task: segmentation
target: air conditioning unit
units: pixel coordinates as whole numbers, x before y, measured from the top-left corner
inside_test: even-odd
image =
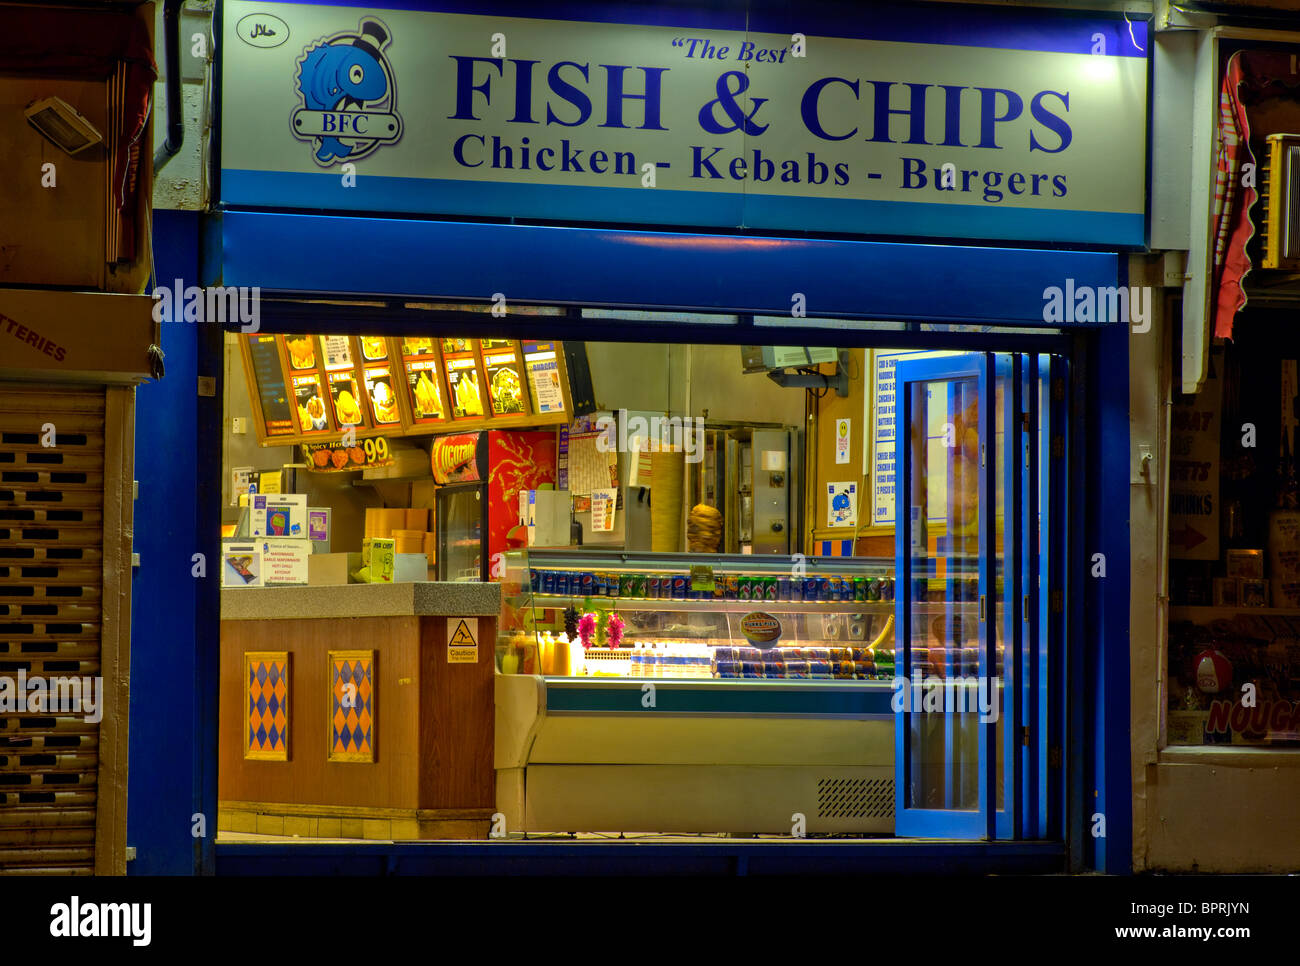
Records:
[[[1262,248],[1261,268],[1293,271],[1300,270],[1300,134],[1274,134],[1267,137],[1267,162],[1262,169],[1260,190],[1264,211],[1261,236]]]
[[[49,140],[71,156],[102,141],[102,136],[90,122],[60,97],[47,97],[29,104],[25,112],[28,121]]]

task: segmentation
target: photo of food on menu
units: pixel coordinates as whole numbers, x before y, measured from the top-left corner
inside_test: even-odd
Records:
[[[303,432],[320,432],[330,430],[329,419],[323,399],[319,377],[315,375],[295,376],[293,380],[299,423]]]
[[[452,397],[454,418],[462,418],[485,415],[478,382],[478,374],[473,358],[448,361],[448,380]]]
[[[292,368],[296,370],[311,369],[316,365],[315,346],[315,339],[309,336],[301,336],[299,337],[286,337],[285,344]]]
[[[413,362],[408,365],[408,375],[413,415],[416,420],[443,419],[445,414],[440,395],[436,365],[432,360],[425,362]]]
[[[365,370],[365,384],[376,423],[381,424],[398,423],[399,417],[397,397],[391,386],[390,370],[386,367],[380,368],[369,368]]]
[[[335,415],[339,426],[358,426],[363,422],[363,416],[355,378],[352,372],[330,373],[330,390],[334,405]]]

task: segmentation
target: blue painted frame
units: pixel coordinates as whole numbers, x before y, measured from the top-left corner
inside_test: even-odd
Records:
[[[914,481],[910,460],[904,448],[914,418],[911,384],[975,379],[978,393],[981,447],[988,445],[991,422],[989,356],[979,352],[935,359],[899,359],[895,372],[895,571],[895,666],[909,675],[913,664],[910,603],[922,576],[915,575],[912,567],[910,495]],[[908,804],[910,783],[911,713],[902,702],[895,711],[895,832],[902,836],[992,839],[993,819],[988,802],[992,767],[992,726],[978,729],[978,809],[967,811],[918,808]],[[980,549],[979,594],[987,601],[991,585],[987,550],[991,544],[991,462],[986,461],[985,471],[979,475],[979,545]],[[980,621],[980,677],[988,679],[988,650],[987,621]],[[954,726],[955,713],[944,712],[947,746],[952,749],[958,734]],[[950,769],[958,766],[958,760],[949,760]],[[946,787],[951,795],[953,775]]]
[[[221,283],[299,293],[403,296],[489,303],[501,289],[509,302],[775,315],[800,323],[792,314],[792,294],[803,293],[807,317],[861,318],[867,305],[873,317],[885,319],[1045,327],[1043,281],[1074,278],[1077,286],[1114,286],[1119,269],[1116,253],[985,247],[950,248],[945,245],[737,235],[226,211],[221,216]],[[321,257],[322,252],[348,252],[347,259]]]

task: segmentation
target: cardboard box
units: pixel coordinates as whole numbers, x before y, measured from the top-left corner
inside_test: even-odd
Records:
[[[308,563],[309,573],[308,584],[315,586],[341,585],[351,582],[350,574],[361,568],[361,555],[358,551],[349,553],[316,553],[309,556]]]
[[[394,555],[394,565],[393,582],[421,582],[428,579],[428,558],[422,553],[400,553]]]
[[[363,564],[367,569],[370,583],[393,583],[394,571],[395,543],[392,538],[371,538],[363,541]]]

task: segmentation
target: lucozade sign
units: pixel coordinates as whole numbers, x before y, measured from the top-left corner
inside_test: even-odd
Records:
[[[544,20],[506,15],[524,9],[515,3],[471,4],[472,14],[343,5],[230,2],[223,4],[221,194],[224,204],[562,220],[1140,245],[1145,235],[1146,32],[1142,24],[1019,11],[976,11],[961,7],[868,9],[859,21],[822,15],[639,11],[662,22],[615,23],[592,6],[591,20]]]

